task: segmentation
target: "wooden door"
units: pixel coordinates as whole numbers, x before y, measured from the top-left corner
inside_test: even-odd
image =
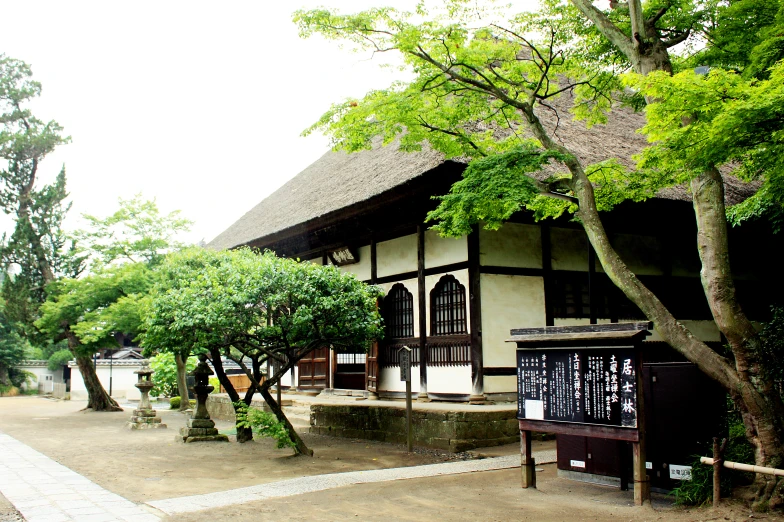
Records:
[[[378,389],[378,351],[379,353],[378,341],[372,343],[372,345],[366,359],[366,390],[372,392],[377,393]]]
[[[327,346],[313,351],[305,357],[300,360],[298,364],[298,372],[299,376],[298,383],[298,388],[303,389],[326,389],[328,382],[328,377],[329,363],[328,359],[330,350]]]

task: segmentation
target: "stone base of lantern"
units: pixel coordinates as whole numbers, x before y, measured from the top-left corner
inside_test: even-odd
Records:
[[[223,434],[219,434],[218,430],[214,427],[215,423],[210,419],[194,419],[192,418],[187,420],[187,427],[180,428],[180,435],[175,439],[186,443],[210,441],[229,442],[228,436]]]
[[[162,419],[157,416],[156,410],[152,409],[135,409],[130,420],[126,425],[127,429],[135,430],[142,429],[154,429],[167,428],[167,425],[162,423]]]

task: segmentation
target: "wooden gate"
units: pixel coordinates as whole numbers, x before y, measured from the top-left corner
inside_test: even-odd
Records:
[[[378,381],[378,355],[379,349],[378,342],[374,340],[366,359],[366,390],[377,393]]]
[[[298,383],[298,388],[305,389],[325,389],[328,384],[328,378],[329,362],[328,364],[329,350],[328,346],[313,351],[298,362],[298,372],[299,376]]]

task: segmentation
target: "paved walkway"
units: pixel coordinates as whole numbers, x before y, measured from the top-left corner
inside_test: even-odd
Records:
[[[398,468],[338,473],[303,477],[225,491],[149,502],[148,504],[167,514],[172,515],[234,505],[271,498],[279,498],[320,491],[356,484],[383,482],[397,480],[429,477],[513,468],[520,466],[520,455],[500,457]],[[556,452],[553,450],[533,454],[537,463],[542,464],[556,462]]]
[[[158,522],[160,518],[143,507],[106,490],[91,481],[0,431],[0,491],[29,522]],[[338,473],[303,477],[208,494],[188,496],[149,502],[149,506],[169,515],[240,504],[270,498],[286,497],[356,484],[380,482],[514,468],[520,465],[519,455],[398,468]],[[556,462],[556,451],[550,450],[533,454],[538,464]]]
[[[0,432],[0,491],[29,522],[63,522],[67,521],[90,522],[159,522],[159,517],[147,511],[142,507],[102,488],[98,485],[11,437]]]

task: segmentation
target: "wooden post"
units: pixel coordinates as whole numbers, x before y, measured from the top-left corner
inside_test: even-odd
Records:
[[[637,402],[637,429],[639,433],[639,440],[633,443],[633,463],[634,497],[635,505],[640,506],[650,502],[651,498],[650,493],[650,483],[647,475],[646,464],[646,436],[644,394],[642,350],[638,348],[636,351],[636,380]]]
[[[525,430],[521,430],[521,468],[522,488],[536,488],[535,462],[532,457],[531,440],[531,431]]]
[[[720,502],[720,471],[723,464],[723,454],[727,444],[727,439],[723,439],[721,445],[718,443],[718,438],[714,437],[713,440],[713,508],[718,507]]]
[[[406,382],[406,422],[407,444],[407,450],[410,454],[413,450],[412,431],[412,402],[411,381],[409,378]]]

